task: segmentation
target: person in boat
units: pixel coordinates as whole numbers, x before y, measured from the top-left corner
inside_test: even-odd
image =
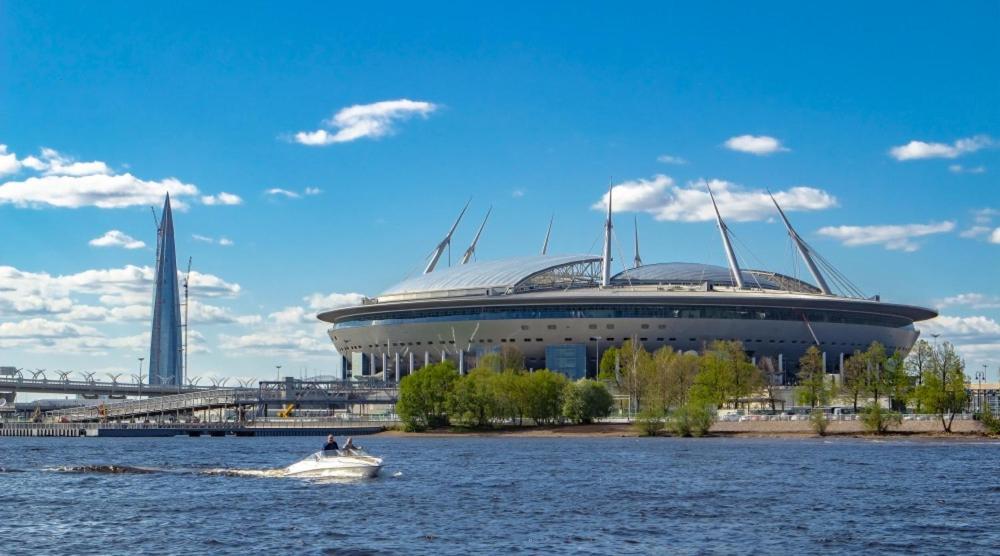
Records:
[[[348,437],[345,443],[343,450],[348,453],[354,452],[352,451],[358,448],[354,445],[352,437]]]
[[[337,451],[339,448],[334,436],[330,433],[327,438],[326,443],[323,448],[323,452]]]

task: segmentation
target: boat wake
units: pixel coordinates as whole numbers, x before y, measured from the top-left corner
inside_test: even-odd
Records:
[[[158,472],[158,469],[119,465],[83,465],[81,466],[61,466],[44,468],[45,471],[65,473],[78,473],[83,474],[87,473],[106,474],[149,474]]]
[[[199,471],[198,474],[213,476],[238,477],[271,478],[285,477],[285,469],[244,469],[222,468],[216,469],[208,469]]]

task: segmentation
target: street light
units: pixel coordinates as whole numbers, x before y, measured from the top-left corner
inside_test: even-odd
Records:
[[[141,389],[143,376],[142,371],[144,357],[138,357],[139,367],[139,371],[137,379],[138,381],[138,399],[142,400],[141,393]]]

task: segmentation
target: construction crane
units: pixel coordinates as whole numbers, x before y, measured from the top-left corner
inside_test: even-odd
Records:
[[[183,326],[184,330],[183,353],[183,371],[180,384],[184,384],[187,376],[188,368],[188,355],[189,309],[189,286],[191,271],[192,257],[189,257],[187,268],[183,283],[184,295],[184,322]]]

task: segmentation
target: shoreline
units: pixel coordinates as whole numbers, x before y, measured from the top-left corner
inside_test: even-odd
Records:
[[[864,439],[897,440],[902,439],[964,442],[977,441],[1000,442],[1000,438],[992,437],[976,427],[959,427],[959,422],[955,423],[951,434],[939,430],[928,430],[924,427],[902,427],[882,435],[877,435],[864,432],[858,423],[846,422],[836,424],[849,426],[831,427],[824,436],[816,435],[807,422],[793,423],[780,423],[803,426],[763,427],[758,425],[772,423],[716,423],[705,438],[751,438],[796,440],[813,439]],[[632,424],[620,423],[609,424],[599,423],[586,425],[563,425],[528,427],[509,427],[490,430],[473,430],[450,427],[420,432],[407,432],[399,430],[389,430],[375,434],[381,436],[416,438],[482,437],[539,438],[654,438],[641,436]],[[657,438],[677,437],[664,431]]]

